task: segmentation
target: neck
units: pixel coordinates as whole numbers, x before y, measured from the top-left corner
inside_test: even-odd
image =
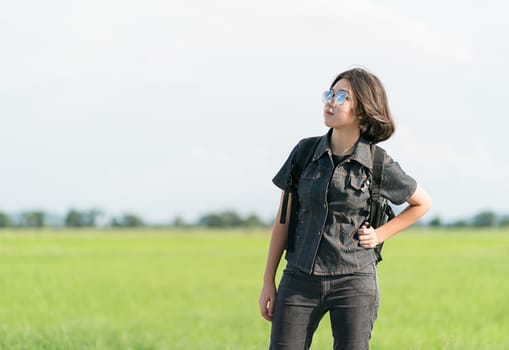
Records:
[[[336,129],[334,128],[330,138],[330,143],[331,149],[333,154],[338,155],[345,155],[350,154],[353,150],[355,145],[360,137],[360,130],[357,128],[347,130],[343,129]]]

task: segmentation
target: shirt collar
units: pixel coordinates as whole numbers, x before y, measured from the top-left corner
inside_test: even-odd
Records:
[[[371,143],[361,136],[358,141],[350,158],[352,160],[356,161],[362,165],[372,170],[373,166],[373,160],[371,147]],[[320,158],[326,153],[332,156],[332,151],[330,146],[330,142],[329,140],[333,129],[331,128],[326,134],[322,136],[317,146],[313,156],[312,161],[315,161]]]

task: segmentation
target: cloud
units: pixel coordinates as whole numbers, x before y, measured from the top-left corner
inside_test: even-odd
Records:
[[[431,23],[399,11],[393,6],[365,0],[357,1],[344,1],[320,0],[315,2],[299,1],[281,1],[275,2],[265,1],[241,4],[232,0],[211,3],[203,2],[196,8],[180,8],[181,16],[172,25],[181,29],[179,38],[175,44],[180,48],[218,50],[234,47],[238,49],[251,49],[256,47],[275,50],[299,48],[317,49],[333,51],[346,49],[370,52],[381,50],[393,55],[393,59],[406,58],[428,62],[433,61],[461,63],[471,63],[477,59],[477,53],[458,36],[444,28],[434,27]],[[408,57],[401,57],[401,47],[407,52]]]
[[[502,181],[509,176],[509,160],[501,157],[492,149],[485,144],[474,139],[468,142],[452,142],[448,140],[439,141],[427,139],[425,135],[407,127],[401,127],[393,141],[386,143],[397,152],[399,157],[405,159],[417,173],[425,174],[430,179],[446,181],[456,181],[450,174],[454,174],[475,182],[487,182]]]
[[[204,70],[206,63],[225,71],[232,66],[231,57],[237,56],[239,60],[249,60],[250,55],[274,56],[283,55],[286,61],[297,55],[312,55],[330,59],[345,57],[346,62],[365,61],[370,57],[378,56],[389,61],[431,63],[472,63],[478,59],[478,54],[459,37],[445,27],[434,27],[432,23],[405,13],[395,7],[371,1],[344,1],[320,0],[316,2],[300,1],[278,1],[240,2],[232,0],[223,0],[211,2],[202,0],[190,2],[168,2],[150,1],[139,6],[133,3],[97,2],[75,5],[55,1],[44,6],[35,4],[34,9],[27,11],[21,6],[11,5],[4,8],[5,22],[2,27],[8,35],[2,37],[4,53],[0,59],[1,65],[10,69],[2,69],[4,85],[12,86],[22,79],[27,85],[32,81],[60,80],[71,81],[111,78],[182,80],[194,72]],[[100,3],[101,12],[96,10]]]

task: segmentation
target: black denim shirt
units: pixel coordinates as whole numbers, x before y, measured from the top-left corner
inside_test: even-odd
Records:
[[[284,191],[298,193],[300,208],[295,237],[295,249],[286,253],[287,263],[309,274],[334,275],[352,273],[369,264],[376,262],[377,258],[373,249],[367,249],[360,246],[357,231],[369,217],[369,202],[373,163],[372,145],[361,136],[352,154],[334,167],[329,140],[332,130],[322,136],[309,163],[302,173],[298,183],[287,183],[291,161],[299,151],[300,143],[295,146],[286,162],[274,178],[273,183]],[[416,181],[402,170],[398,163],[386,154],[380,194],[394,204],[403,204],[414,192],[417,185]]]

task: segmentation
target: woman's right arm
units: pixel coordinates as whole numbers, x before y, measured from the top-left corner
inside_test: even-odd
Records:
[[[278,266],[280,262],[282,254],[286,246],[288,235],[288,228],[291,210],[291,195],[288,196],[288,206],[286,216],[285,224],[281,224],[279,218],[280,218],[284,192],[283,191],[281,198],[279,207],[275,222],[272,231],[264,275],[262,288],[259,300],[260,311],[262,315],[266,320],[271,321],[275,303],[276,295],[275,278]]]

